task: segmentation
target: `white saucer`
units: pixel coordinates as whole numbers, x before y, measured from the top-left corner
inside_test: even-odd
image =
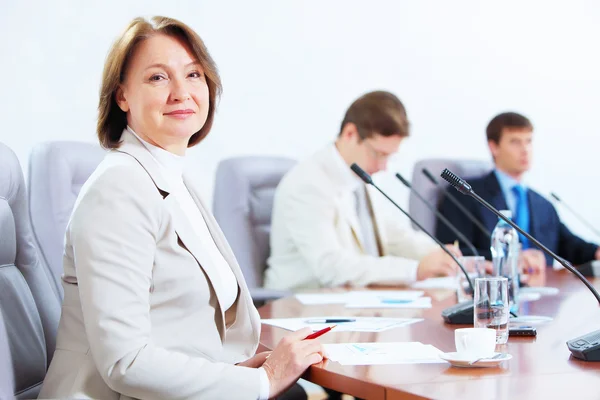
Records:
[[[441,353],[440,358],[448,362],[452,365],[456,367],[471,368],[484,368],[495,367],[499,366],[503,362],[512,359],[512,355],[504,352],[502,357],[495,359],[489,358],[480,360],[470,366],[469,362],[474,361],[473,357],[469,356],[462,355],[456,352],[450,352],[448,353]],[[495,356],[500,353],[494,353],[494,357]]]
[[[527,292],[523,292],[519,291],[519,296],[518,298],[519,302],[526,302],[535,301],[539,300],[542,296],[542,294],[538,292],[529,291]]]

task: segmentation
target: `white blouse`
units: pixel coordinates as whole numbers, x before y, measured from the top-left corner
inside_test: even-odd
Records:
[[[223,313],[230,308],[234,303],[237,297],[238,291],[238,285],[237,280],[229,265],[219,250],[213,238],[201,213],[184,183],[182,177],[185,157],[179,156],[161,148],[148,143],[139,136],[128,126],[127,129],[137,137],[148,150],[155,160],[161,166],[161,171],[169,184],[172,191],[171,193],[188,218],[206,253],[217,267],[216,269],[225,289],[222,297],[219,298],[223,300]]]

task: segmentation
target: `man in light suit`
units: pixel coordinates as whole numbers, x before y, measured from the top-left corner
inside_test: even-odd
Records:
[[[339,286],[343,285],[362,286],[373,284],[407,284],[419,279],[455,273],[455,263],[425,234],[401,226],[382,215],[374,202],[370,190],[349,168],[355,162],[368,173],[373,174],[386,168],[389,157],[397,152],[400,144],[409,134],[407,116],[403,105],[397,97],[388,92],[376,91],[364,95],[355,101],[347,111],[336,141],[293,168],[282,180],[275,193],[271,232],[271,252],[265,277],[265,286],[276,289],[295,289]],[[447,246],[453,251],[458,252],[453,246]]]

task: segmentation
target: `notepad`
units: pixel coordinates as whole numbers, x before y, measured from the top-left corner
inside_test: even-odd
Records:
[[[383,297],[396,299],[399,300],[413,300],[423,296],[424,292],[422,291],[408,290],[372,290],[368,291],[352,291],[336,293],[300,293],[295,295],[297,300],[304,305],[338,304],[346,304],[354,302]]]
[[[383,297],[365,299],[361,300],[359,299],[351,303],[345,305],[346,308],[400,308],[419,309],[432,308],[431,297],[421,297],[413,300],[399,299],[398,298],[382,296]]]
[[[325,327],[335,324],[334,323],[316,323],[317,320],[335,319],[355,319],[351,322],[347,322],[335,323],[336,327],[331,333],[348,331],[365,332],[379,332],[394,328],[406,326],[424,320],[419,318],[395,318],[373,317],[337,316],[310,316],[312,317],[296,318],[270,319],[264,319],[260,321],[264,324],[279,327],[288,330],[295,331],[309,326],[313,331],[317,331]]]
[[[356,343],[324,344],[324,354],[331,360],[339,363],[343,365],[372,365],[395,364],[438,363],[448,363],[440,358],[442,351],[431,345],[427,345],[420,342],[393,342],[389,343]]]

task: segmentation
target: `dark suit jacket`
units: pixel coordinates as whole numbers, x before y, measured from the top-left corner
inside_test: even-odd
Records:
[[[585,241],[575,235],[561,222],[557,213],[552,204],[535,191],[527,189],[530,212],[530,234],[555,253],[577,265],[594,259],[597,245]],[[470,239],[480,254],[487,259],[491,259],[490,238],[486,235],[458,209],[445,193],[439,207],[440,212],[461,232]],[[508,209],[507,203],[494,172],[479,178],[468,180],[474,191],[498,210]],[[491,232],[499,219],[495,215],[471,197],[457,192],[450,186],[447,190],[454,191],[453,195]],[[436,237],[444,243],[452,243],[458,238],[442,223],[438,222],[436,228]],[[467,256],[473,253],[461,242],[461,251]],[[553,259],[546,255],[547,265],[552,265]]]

